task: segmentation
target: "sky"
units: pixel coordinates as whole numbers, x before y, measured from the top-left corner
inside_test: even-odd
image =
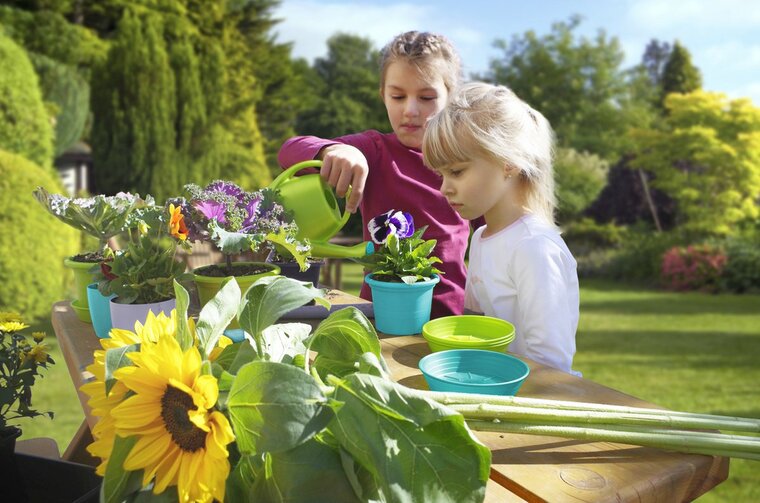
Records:
[[[396,35],[409,30],[432,31],[447,36],[457,48],[463,60],[465,75],[486,72],[491,60],[503,54],[492,45],[497,38],[507,41],[530,30],[540,36],[550,33],[552,23],[568,20],[573,14],[581,15],[582,21],[575,36],[595,37],[601,29],[610,37],[617,37],[626,56],[621,68],[628,68],[639,63],[647,43],[652,39],[669,42],[677,40],[690,51],[693,63],[702,71],[703,89],[725,93],[731,98],[748,97],[760,107],[760,0],[466,0],[420,0],[416,2],[365,0],[284,0],[272,14],[282,21],[276,25],[277,42],[293,42],[292,56],[309,60],[327,55],[326,40],[337,31],[370,38],[378,49]]]

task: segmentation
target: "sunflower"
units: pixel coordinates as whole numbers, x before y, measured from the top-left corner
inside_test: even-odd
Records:
[[[108,349],[138,344],[148,345],[153,344],[163,335],[174,337],[176,322],[176,311],[173,310],[168,317],[162,312],[157,316],[150,311],[144,325],[138,322],[135,326],[135,331],[120,329],[111,329],[110,338],[99,339],[103,349],[94,351],[94,362],[87,367],[87,371],[93,374],[94,379],[79,388],[90,397],[88,404],[91,408],[91,413],[99,418],[92,430],[94,442],[87,447],[88,452],[102,461],[95,470],[97,474],[103,476],[114,445],[115,433],[114,419],[111,415],[111,410],[122,402],[129,390],[122,382],[117,381],[106,396],[105,375],[105,356]],[[190,323],[191,333],[194,333],[194,326],[191,318]]]
[[[135,365],[119,368],[113,376],[134,393],[111,411],[117,433],[121,436],[135,436],[138,440],[124,462],[124,469],[130,471],[144,469],[143,486],[147,486],[155,477],[154,494],[162,493],[169,485],[177,485],[180,501],[224,501],[225,482],[230,470],[227,445],[235,439],[230,424],[222,413],[213,409],[218,397],[217,381],[213,376],[200,374],[202,362],[198,349],[193,346],[183,353],[175,337],[159,337],[155,344],[142,345],[140,352],[128,355]]]

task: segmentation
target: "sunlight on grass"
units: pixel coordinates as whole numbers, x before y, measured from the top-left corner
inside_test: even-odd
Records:
[[[688,411],[760,418],[760,390],[756,384],[760,378],[760,369],[756,355],[760,354],[760,295],[716,295],[693,293],[680,294],[623,287],[607,282],[581,281],[581,315],[577,337],[577,351],[574,367],[582,372],[586,378],[667,408]],[[731,460],[729,479],[701,498],[699,502],[741,502],[760,501],[760,475],[756,461]]]

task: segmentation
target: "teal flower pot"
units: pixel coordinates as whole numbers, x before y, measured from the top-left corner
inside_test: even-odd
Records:
[[[96,334],[99,338],[105,338],[109,337],[109,333],[112,326],[111,317],[110,300],[116,295],[105,296],[99,292],[97,283],[91,283],[87,288],[88,307],[94,330]]]
[[[365,282],[371,287],[376,328],[380,332],[391,335],[409,335],[421,333],[423,325],[430,320],[430,316],[434,286],[440,281],[439,275],[435,275],[430,280],[412,284],[378,281],[370,275],[365,276]]]

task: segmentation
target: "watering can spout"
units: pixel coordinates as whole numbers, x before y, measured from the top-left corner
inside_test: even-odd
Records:
[[[310,255],[314,257],[325,258],[360,258],[374,253],[374,245],[369,241],[360,243],[353,246],[347,246],[326,242],[318,242],[312,241],[311,246]]]

